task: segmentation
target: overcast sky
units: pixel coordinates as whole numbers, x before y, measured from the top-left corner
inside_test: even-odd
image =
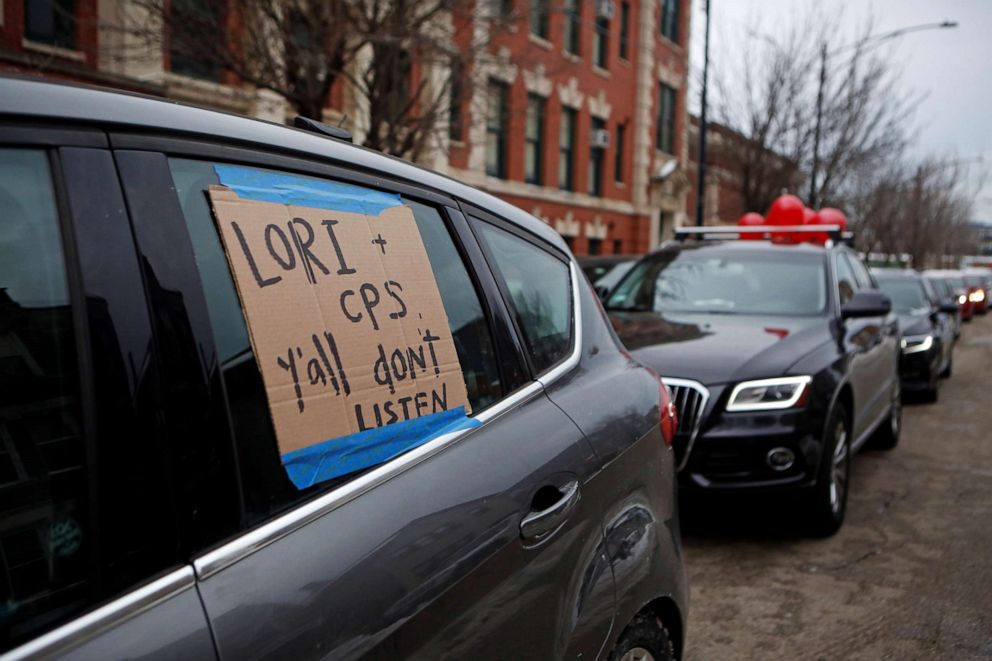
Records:
[[[832,46],[844,46],[853,40],[870,15],[875,21],[875,32],[884,32],[915,25],[950,20],[959,22],[958,28],[913,33],[900,37],[883,51],[902,71],[902,83],[912,93],[925,95],[914,117],[915,155],[932,155],[947,160],[983,158],[983,162],[968,166],[973,189],[982,181],[982,171],[992,173],[992,0],[821,0],[815,4],[818,10],[840,14],[843,28]],[[803,15],[813,6],[809,0],[711,0],[710,81],[723,60],[741,56],[731,45],[752,26],[772,37],[798,14]],[[694,72],[693,107],[697,112],[703,48],[705,0],[693,0],[692,68]],[[974,219],[992,223],[992,179],[990,175],[975,199]]]

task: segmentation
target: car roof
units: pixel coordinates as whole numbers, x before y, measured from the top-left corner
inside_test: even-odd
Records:
[[[702,250],[720,252],[746,253],[750,252],[763,253],[790,252],[802,254],[817,254],[824,255],[830,250],[840,248],[840,245],[835,245],[832,249],[817,244],[805,243],[794,244],[790,243],[775,243],[770,240],[753,241],[749,240],[712,240],[708,239],[703,241],[670,241],[665,243],[658,250],[650,254],[663,254],[667,252],[680,252],[690,250]]]
[[[306,131],[274,123],[143,95],[72,83],[54,82],[29,77],[2,75],[0,79],[0,117],[91,124],[104,129],[148,130],[208,140],[248,145],[330,161],[338,165],[378,172],[416,185],[429,187],[501,216],[563,249],[568,249],[557,232],[537,218],[503,200],[444,175],[392,156]]]

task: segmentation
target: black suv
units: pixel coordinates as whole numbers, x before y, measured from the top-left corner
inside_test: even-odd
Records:
[[[667,395],[656,375],[627,356],[565,243],[548,225],[505,202],[443,176],[321,134],[132,95],[0,77],[0,585],[0,653],[14,657],[141,658],[594,658],[641,649],[662,660],[681,653],[686,611]],[[289,472],[301,455],[283,452],[278,414],[335,413],[327,405],[350,391],[374,400],[359,431],[302,448],[326,450],[310,476]],[[299,317],[340,278],[367,278],[318,311],[327,324],[361,324],[351,348],[310,330]],[[450,372],[470,407],[447,410],[444,393],[394,399],[382,380],[387,368],[408,387],[419,362],[418,385]],[[267,355],[252,293],[279,291],[293,278],[308,307],[275,300],[261,317],[285,330],[289,351]],[[371,366],[378,329],[400,324],[410,346]],[[436,435],[390,436],[394,429],[450,412],[454,422]],[[444,309],[444,328],[418,319],[417,291]],[[336,239],[357,231],[366,259],[341,251]],[[417,281],[389,274],[415,259],[422,265]],[[268,368],[284,379],[270,388]]]
[[[616,329],[635,358],[664,374],[680,413],[676,447],[682,488],[696,492],[799,491],[807,500],[812,532],[829,535],[841,525],[846,507],[850,457],[874,434],[879,445],[893,447],[898,441],[901,421],[898,324],[885,297],[856,253],[841,243],[784,245],[766,241],[690,240],[669,243],[639,262],[616,287],[605,303]]]
[[[955,341],[954,318],[958,311],[957,301],[951,296],[940,297],[932,284],[919,272],[910,269],[876,268],[871,271],[881,289],[892,300],[893,310],[899,317],[901,335],[901,358],[900,371],[903,391],[918,392],[928,401],[935,402],[938,398],[939,379],[950,376],[953,368],[953,352]]]

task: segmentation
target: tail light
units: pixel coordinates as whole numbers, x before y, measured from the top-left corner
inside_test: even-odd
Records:
[[[668,388],[657,374],[654,374],[659,386],[659,424],[663,439],[667,447],[671,448],[673,444],[678,425],[678,413],[675,405],[672,401]]]

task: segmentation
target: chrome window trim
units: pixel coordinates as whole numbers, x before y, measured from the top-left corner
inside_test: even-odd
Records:
[[[471,428],[442,435],[312,500],[302,504],[279,516],[196,558],[193,563],[197,578],[202,580],[288,535],[311,522],[331,512],[425,460],[468,435],[477,428]],[[579,293],[579,272],[574,262],[570,262],[573,309],[572,319],[574,338],[571,354],[556,366],[530,383],[473,417],[484,425],[538,393],[578,365],[582,348],[581,311]]]
[[[677,471],[682,471],[687,464],[693,447],[699,433],[706,412],[706,408],[710,397],[710,392],[708,388],[698,381],[688,379],[669,377],[662,377],[662,382],[667,386],[677,386],[686,387],[696,391],[701,397],[701,402],[699,406],[699,413],[691,431],[682,460],[676,468]]]
[[[3,661],[10,661],[29,658],[46,657],[62,654],[113,627],[119,625],[176,595],[195,586],[194,569],[189,565],[185,565],[94,610],[81,616],[2,655]]]

